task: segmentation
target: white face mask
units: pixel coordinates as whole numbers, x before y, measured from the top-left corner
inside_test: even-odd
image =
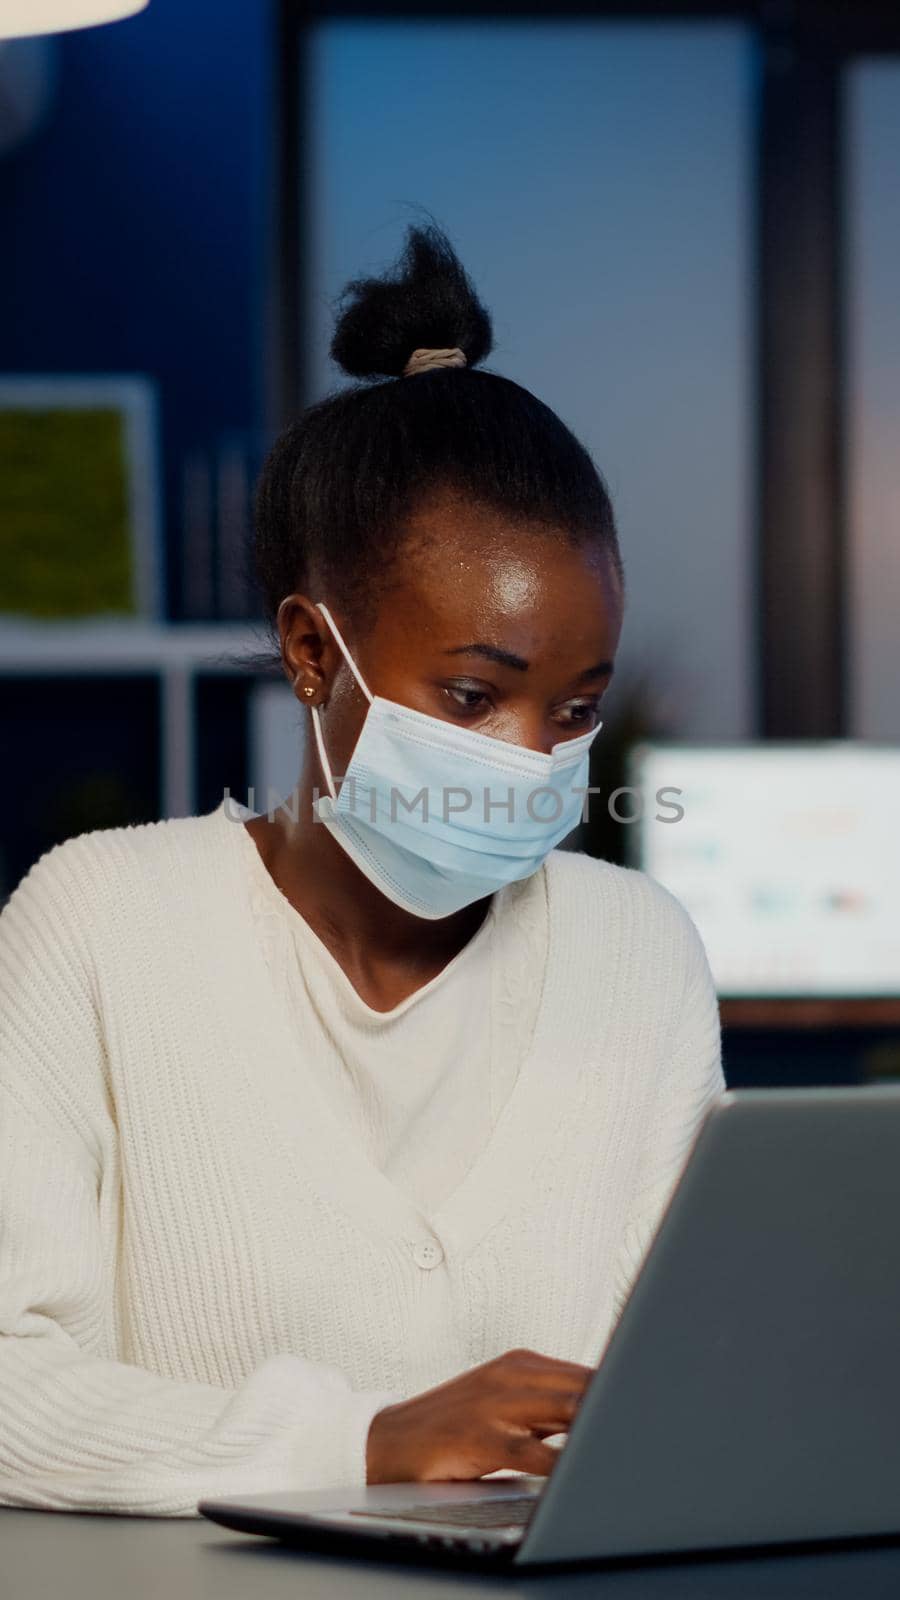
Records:
[[[537,871],[549,853],[580,822],[588,780],[588,751],[602,723],[544,754],[462,727],[375,695],[367,687],[325,603],[317,604],[370,706],[338,794],[325,748],[318,707],[311,707],[315,740],[329,795],[316,800],[315,813],[361,870],[392,902],[423,918],[438,919]]]

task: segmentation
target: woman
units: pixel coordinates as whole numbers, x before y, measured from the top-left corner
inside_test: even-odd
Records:
[[[477,367],[491,349],[490,321],[444,235],[413,228],[396,275],[350,284],[331,353],[356,384],[308,409],[273,447],[258,490],[257,566],[282,663],[313,728],[296,794],[269,815],[223,803],[210,815],[87,833],[47,852],[22,880],[0,918],[0,1331],[0,1500],[10,1505],[189,1515],[203,1495],[522,1471],[547,1474],[611,1329],[706,1108],[722,1088],[716,999],[699,937],[680,904],[644,875],[553,848],[581,817],[588,759],[622,624],[623,580],[610,501],[591,459],[558,417],[522,387]]]

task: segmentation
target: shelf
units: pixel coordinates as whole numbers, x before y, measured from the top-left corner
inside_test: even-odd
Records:
[[[149,622],[129,619],[87,619],[77,622],[40,622],[0,615],[0,677],[153,674],[159,675],[161,694],[160,802],[162,817],[193,815],[196,801],[194,680],[199,672],[267,676],[266,669],[248,658],[271,653],[271,643],[263,624]]]
[[[240,672],[248,669],[242,657],[271,650],[263,624],[146,622],[127,620],[68,622],[25,622],[0,615],[0,672],[39,675],[44,672],[99,673],[179,670]]]

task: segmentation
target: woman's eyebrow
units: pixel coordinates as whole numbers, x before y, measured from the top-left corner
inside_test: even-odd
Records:
[[[495,646],[480,642],[475,642],[466,645],[449,649],[443,652],[450,655],[463,654],[477,654],[499,664],[505,665],[521,671],[527,671],[528,663],[524,658]]]
[[[494,662],[522,671],[528,670],[529,663],[520,656],[484,642],[474,642],[467,645],[448,649],[444,653],[451,655],[462,654],[476,654]],[[614,668],[612,661],[607,660],[599,662],[588,668],[580,675],[580,679],[592,679],[612,675]]]

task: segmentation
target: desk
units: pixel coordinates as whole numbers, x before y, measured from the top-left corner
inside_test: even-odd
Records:
[[[729,1557],[514,1576],[443,1572],[386,1563],[306,1556],[267,1540],[234,1534],[201,1519],[128,1518],[0,1509],[0,1594],[3,1600],[407,1600],[485,1600],[489,1596],[527,1600],[697,1600],[895,1600],[900,1591],[900,1543],[737,1558]]]
[[[795,998],[783,997],[742,999],[723,997],[720,1001],[720,1016],[725,1028],[769,1029],[784,1032],[811,1029],[897,1029],[900,1025],[900,997],[871,998]]]

